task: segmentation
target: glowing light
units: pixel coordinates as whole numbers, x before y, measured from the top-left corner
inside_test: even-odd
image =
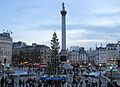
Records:
[[[3,56],[5,58],[8,56],[5,56],[7,55]]]
[[[102,64],[99,64],[100,67]]]
[[[69,63],[70,62],[68,58],[67,62]]]
[[[82,67],[82,65],[79,66]]]
[[[113,67],[110,67],[111,71]]]

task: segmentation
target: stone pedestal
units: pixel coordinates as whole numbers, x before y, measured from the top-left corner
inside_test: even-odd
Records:
[[[68,56],[68,54],[66,50],[61,50],[60,57],[61,61],[63,62],[67,62]]]

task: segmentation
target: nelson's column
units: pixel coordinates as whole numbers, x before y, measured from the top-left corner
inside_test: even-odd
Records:
[[[65,11],[64,3],[62,3],[62,11],[60,11],[62,16],[62,48],[60,54],[60,58],[62,62],[67,62],[68,52],[67,54],[66,45],[66,17],[65,17],[67,13],[67,11]]]

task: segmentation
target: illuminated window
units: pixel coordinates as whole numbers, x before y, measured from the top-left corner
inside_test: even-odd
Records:
[[[110,52],[113,53],[113,51]]]
[[[110,56],[113,57],[113,55]]]
[[[114,55],[115,57],[117,56],[115,55]]]
[[[104,55],[105,57],[105,54]]]
[[[116,53],[116,51],[113,52]]]
[[[107,56],[110,57],[110,55]]]
[[[115,58],[114,60],[116,60]]]
[[[110,51],[107,52],[110,53]]]
[[[113,60],[113,58],[110,59]]]

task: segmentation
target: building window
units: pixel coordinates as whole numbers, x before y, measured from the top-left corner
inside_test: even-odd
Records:
[[[115,55],[114,55],[115,57],[117,56]]]
[[[113,55],[110,56],[113,57]]]
[[[110,57],[110,55],[107,56]]]
[[[113,53],[113,51],[110,52]]]
[[[116,53],[116,51],[113,52]]]
[[[110,53],[110,51],[107,52]]]

